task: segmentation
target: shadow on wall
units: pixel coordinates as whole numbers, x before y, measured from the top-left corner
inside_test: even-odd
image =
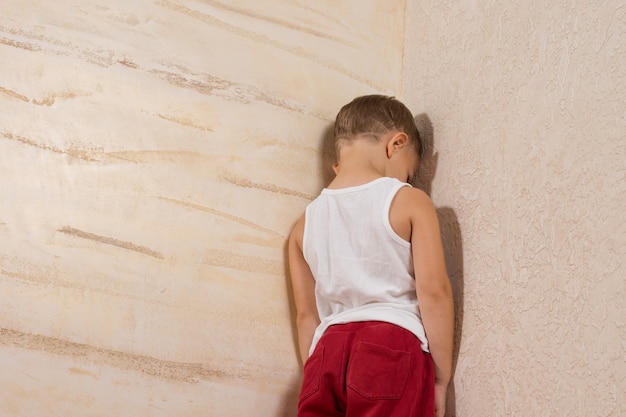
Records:
[[[321,175],[318,193],[324,187],[331,182],[335,175],[331,167],[335,161],[334,132],[334,123],[330,123],[324,130],[321,136],[318,149],[320,150],[319,167],[319,171]],[[286,282],[286,295],[289,305],[291,327],[292,329],[292,341],[296,354],[300,357],[297,334],[296,315],[296,311],[288,263],[288,239],[283,246],[283,252]],[[283,397],[283,405],[281,408],[281,412],[278,417],[295,417],[297,413],[297,404],[301,385],[302,377],[301,372],[298,377],[294,377],[289,384],[289,388]]]
[[[337,159],[334,137],[334,121],[325,128],[320,139],[320,148],[319,169],[322,175],[323,184],[319,187],[320,190],[331,182],[334,178],[335,174],[332,168]]]
[[[464,285],[463,266],[462,235],[457,217],[453,209],[449,207],[436,208],[439,221],[444,249],[446,267],[453,291],[455,310],[455,326],[453,360],[453,373],[456,368],[458,360],[462,332],[463,314],[463,289]],[[434,134],[432,124],[426,114],[420,114],[414,118],[422,139],[423,151],[418,172],[413,185],[423,190],[430,196],[438,162],[438,154],[434,153]],[[456,417],[456,405],[454,381],[449,385],[446,412],[447,417]]]
[[[298,343],[296,317],[296,309],[293,294],[293,289],[289,270],[288,255],[289,240],[287,239],[283,247],[284,267],[284,275],[286,279],[286,296],[288,301],[289,307],[292,338],[292,342],[300,363],[300,357]],[[297,413],[297,405],[302,379],[302,373],[300,372],[297,377],[293,377],[289,382],[287,391],[283,395],[282,405],[280,408],[280,413],[275,417],[295,417]]]
[[[296,310],[293,293],[293,288],[290,275],[288,258],[289,238],[284,243],[283,249],[284,269],[284,275],[286,279],[286,295],[289,306],[292,340],[294,351],[298,356],[298,361],[302,369],[303,364],[301,363],[300,356],[297,330],[296,315]],[[293,377],[288,386],[288,390],[283,395],[282,405],[280,408],[280,413],[275,417],[295,417],[297,413],[297,404],[302,381],[302,372],[299,372],[298,377]]]

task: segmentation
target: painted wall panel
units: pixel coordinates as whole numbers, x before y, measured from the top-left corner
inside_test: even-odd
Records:
[[[403,96],[420,117],[434,143],[434,151],[425,165],[425,177],[432,180],[432,196],[442,215],[450,274],[456,291],[459,351],[450,416],[616,416],[626,414],[625,314],[626,204],[626,10],[622,2],[492,2],[408,1]]]
[[[377,2],[219,1],[5,1],[0,19],[0,368],[0,414],[11,416],[63,415],[132,416],[210,416],[293,415],[299,374],[284,257],[287,233],[303,208],[324,185],[328,159],[324,146],[326,131],[339,107],[356,95],[377,91],[396,95],[401,85],[404,1]]]

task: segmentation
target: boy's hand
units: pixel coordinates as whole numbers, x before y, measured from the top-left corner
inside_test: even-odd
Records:
[[[436,383],[435,386],[435,417],[444,417],[445,413],[447,392],[447,385],[440,384]]]

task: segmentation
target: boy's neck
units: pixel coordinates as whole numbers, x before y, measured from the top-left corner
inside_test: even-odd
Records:
[[[371,143],[364,141],[355,141],[355,142],[342,148],[340,152],[339,164],[335,168],[336,176],[326,188],[336,189],[352,187],[362,185],[384,176],[385,172],[384,165],[384,147],[377,143]]]
[[[365,172],[360,173],[352,173],[343,175],[339,174],[336,176],[326,188],[333,189],[339,189],[353,187],[361,185],[366,184],[376,179],[383,177],[383,175],[378,174],[374,172]]]

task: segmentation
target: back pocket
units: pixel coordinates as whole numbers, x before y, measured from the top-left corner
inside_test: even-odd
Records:
[[[319,346],[308,359],[305,363],[304,368],[304,372],[302,385],[302,389],[300,395],[299,402],[301,402],[312,395],[319,390],[320,384],[321,371],[323,363],[324,353],[324,346]]]
[[[349,364],[347,378],[347,386],[367,399],[373,400],[380,399],[397,399],[401,397],[406,385],[409,373],[411,352],[394,350],[385,346],[361,341],[357,345]]]

